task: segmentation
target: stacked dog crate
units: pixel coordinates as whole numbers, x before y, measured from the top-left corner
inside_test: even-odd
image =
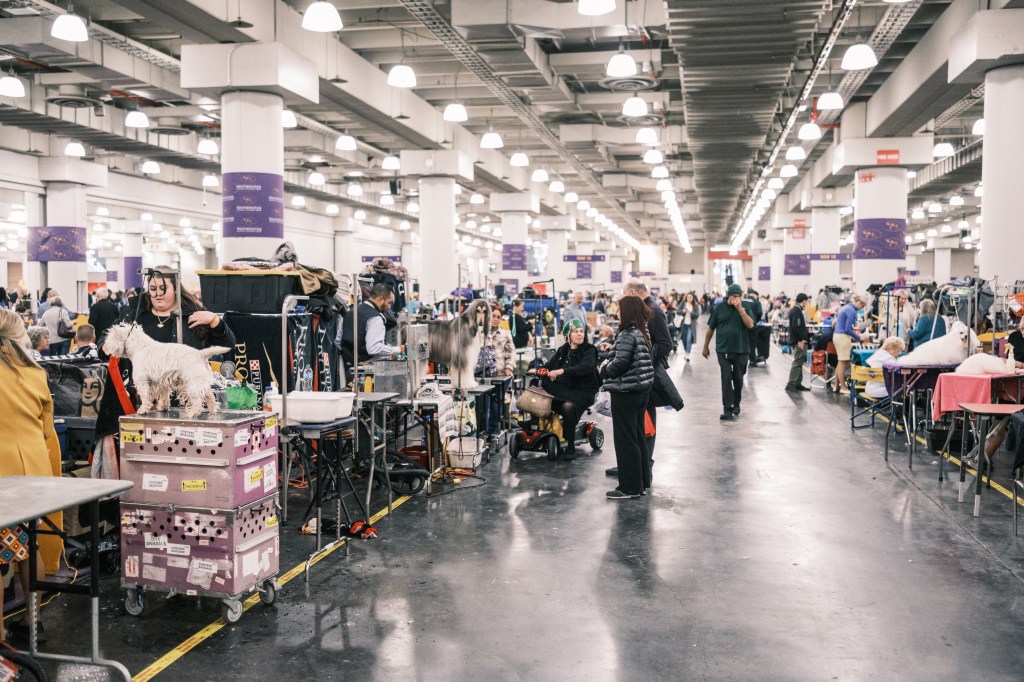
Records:
[[[178,409],[120,418],[121,477],[136,484],[121,502],[121,563],[126,611],[139,616],[145,608],[144,592],[151,591],[215,597],[223,600],[222,614],[228,622],[236,622],[242,613],[242,598],[257,589],[264,603],[271,604],[276,598],[279,563],[278,488],[278,416],[272,412],[226,411],[187,420]]]

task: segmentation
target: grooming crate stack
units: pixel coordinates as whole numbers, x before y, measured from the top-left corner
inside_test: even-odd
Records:
[[[178,409],[142,415],[123,416],[120,422],[122,477],[136,484],[121,502],[121,543],[122,585],[126,591],[125,608],[132,615],[140,615],[145,607],[144,593],[148,591],[215,597],[223,601],[222,613],[226,621],[235,622],[242,614],[241,598],[257,589],[265,604],[275,601],[279,568],[278,481],[278,417],[274,412],[226,411],[186,420]]]

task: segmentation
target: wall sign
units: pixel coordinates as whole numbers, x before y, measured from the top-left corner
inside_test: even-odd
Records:
[[[587,261],[580,261],[576,263],[576,279],[590,279],[593,275],[593,267],[591,262]]]
[[[790,236],[792,239],[805,240],[807,235],[806,227],[795,227],[790,230]]]
[[[282,239],[284,234],[284,181],[282,176],[271,173],[235,173],[223,173],[222,216],[222,232],[224,237],[262,237]]]
[[[579,263],[586,262],[603,262],[607,259],[605,255],[563,255],[563,262],[575,262]]]
[[[87,253],[87,241],[86,228],[82,227],[60,226],[30,227],[27,243],[27,260],[31,262],[85,262]]]
[[[853,259],[857,260],[894,259],[902,260],[906,258],[906,219],[894,219],[878,218],[855,220]]]
[[[900,161],[900,151],[897,149],[888,149],[886,150],[876,150],[876,163],[881,166],[888,165],[897,165]]]
[[[769,266],[758,267],[758,281],[767,281],[771,279],[771,267]]]
[[[384,256],[362,256],[361,261],[365,263],[369,263],[373,262],[376,258],[386,258],[395,263],[401,263],[402,259],[400,255],[388,255]]]
[[[621,283],[622,279],[623,271],[610,271],[610,283]]]
[[[791,276],[805,276],[810,275],[810,265],[811,261],[810,254],[786,254],[784,261],[784,275]]]
[[[527,271],[527,246],[524,244],[504,244],[502,252],[502,269],[506,271]]]

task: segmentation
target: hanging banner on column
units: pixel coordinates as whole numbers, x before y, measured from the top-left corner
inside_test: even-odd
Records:
[[[603,262],[607,259],[605,255],[598,254],[596,255],[563,255],[563,262],[575,262],[579,263],[588,262]]]
[[[784,275],[791,276],[801,276],[810,275],[810,265],[811,259],[809,254],[786,254],[784,262]]]
[[[270,173],[236,173],[223,173],[222,182],[223,187],[222,204],[222,232],[224,237],[264,237],[282,239],[284,232],[284,181],[282,176]]]
[[[623,271],[610,271],[610,283],[622,283],[622,279]]]
[[[27,260],[31,262],[86,262],[87,240],[86,227],[57,226],[30,228],[27,243]]]
[[[115,270],[107,270],[106,273],[106,281],[109,285],[109,283],[115,283],[119,282],[119,273]]]
[[[144,278],[139,272],[142,268],[142,256],[124,256],[124,281],[123,285],[126,290],[133,288],[140,288],[144,286]]]
[[[576,276],[577,279],[589,279],[593,277],[592,270],[593,267],[591,262],[576,262],[576,269],[577,267]]]
[[[771,266],[765,267],[758,267],[758,281],[767,281],[771,279]]]
[[[502,251],[502,269],[506,271],[527,271],[527,246],[524,244],[504,244]]]
[[[855,221],[853,259],[906,259],[906,219],[860,219]]]
[[[500,278],[498,283],[505,287],[505,295],[512,297],[517,296],[519,292],[519,280],[516,278]]]

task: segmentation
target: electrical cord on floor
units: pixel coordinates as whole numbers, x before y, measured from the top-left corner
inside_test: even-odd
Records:
[[[435,482],[439,481],[443,483],[446,476],[452,476],[454,487],[450,489],[435,493],[431,493],[428,497],[433,498],[449,494],[463,490],[470,490],[485,485],[488,480],[477,474],[472,470],[448,468],[444,468],[432,478]],[[462,480],[473,479],[481,481],[475,485],[465,486],[461,485]],[[459,483],[453,481],[457,476]]]

